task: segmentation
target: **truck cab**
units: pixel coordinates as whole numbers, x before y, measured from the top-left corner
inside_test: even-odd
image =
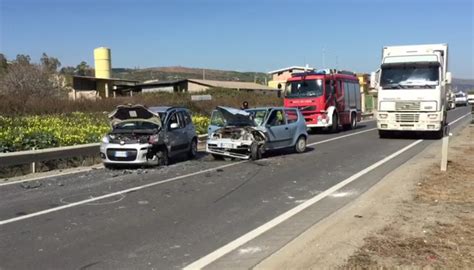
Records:
[[[394,131],[403,132],[429,132],[440,138],[444,135],[448,105],[447,100],[447,94],[451,80],[451,75],[447,70],[447,58],[448,48],[447,44],[429,44],[427,45],[399,46],[384,47],[381,67],[377,74],[372,74],[371,82],[378,90],[379,100],[377,118],[377,126],[380,137],[386,137]]]

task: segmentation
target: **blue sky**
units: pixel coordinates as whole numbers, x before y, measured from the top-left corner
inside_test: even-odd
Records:
[[[64,66],[77,64],[83,60],[93,66],[93,49],[102,45],[112,49],[112,67],[128,67],[183,66],[248,71],[267,71],[287,66],[308,64],[320,68],[323,64],[323,48],[325,66],[364,72],[369,72],[376,69],[380,61],[381,48],[385,45],[432,43],[448,43],[450,47],[450,69],[457,78],[474,78],[474,9],[472,0],[364,0],[358,1],[240,0],[177,0],[171,1],[129,0],[0,0],[0,51],[10,59],[19,54],[28,54],[37,62],[42,52],[59,58]]]

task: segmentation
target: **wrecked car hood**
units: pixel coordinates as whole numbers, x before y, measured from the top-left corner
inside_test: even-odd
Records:
[[[225,120],[227,126],[250,126],[254,127],[257,126],[255,122],[253,120],[250,113],[246,111],[229,107],[218,106],[216,109],[221,113]]]
[[[159,114],[151,111],[143,105],[136,104],[138,105],[120,105],[112,112],[108,116],[112,127],[115,127],[117,124],[128,121],[145,121],[150,122],[157,125],[161,128],[162,124]]]

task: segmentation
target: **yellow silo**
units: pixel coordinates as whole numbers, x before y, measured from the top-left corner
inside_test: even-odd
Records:
[[[111,52],[109,48],[104,47],[101,47],[94,49],[95,71],[95,76],[98,78],[110,78],[111,76]]]
[[[111,79],[111,68],[112,70],[111,61],[111,52],[109,48],[104,47],[100,47],[95,49],[94,48],[95,71],[95,77],[102,79]],[[109,92],[112,88],[112,83],[108,80],[97,80],[96,86],[100,96],[103,97],[109,97]]]

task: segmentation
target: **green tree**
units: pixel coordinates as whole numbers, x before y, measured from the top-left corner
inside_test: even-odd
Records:
[[[16,58],[15,62],[21,65],[26,65],[30,64],[31,59],[29,55],[18,54],[16,57]]]
[[[7,71],[8,65],[7,58],[4,56],[5,55],[0,53],[0,75],[5,74]]]
[[[43,53],[41,58],[40,60],[42,67],[46,69],[48,72],[52,73],[56,73],[58,69],[61,65],[60,61],[57,58],[48,56],[46,53]]]
[[[76,74],[81,76],[85,76],[89,73],[90,67],[85,61],[82,61],[78,66],[77,64],[75,72]]]

